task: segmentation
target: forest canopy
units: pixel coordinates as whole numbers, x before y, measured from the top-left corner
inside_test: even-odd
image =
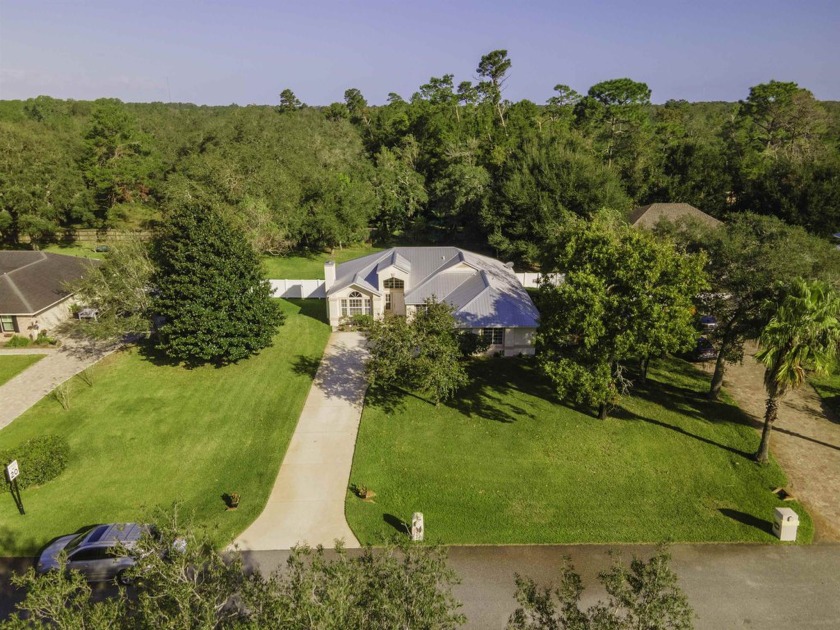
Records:
[[[480,58],[473,81],[457,81],[452,73],[431,78],[407,98],[392,92],[386,105],[372,107],[358,88],[347,88],[344,101],[317,107],[301,103],[289,88],[282,88],[275,106],[215,107],[169,103],[129,104],[112,99],[64,101],[42,96],[24,101],[0,101],[0,239],[7,246],[60,240],[72,228],[148,229],[159,224],[168,209],[192,200],[221,207],[260,253],[281,254],[296,250],[330,248],[367,240],[460,244],[535,265],[547,233],[572,216],[588,218],[605,207],[627,214],[635,206],[656,202],[688,202],[719,218],[746,211],[774,216],[824,237],[840,229],[840,103],[820,102],[796,83],[772,81],[746,88],[739,103],[691,103],[675,100],[653,105],[649,86],[626,77],[594,83],[584,95],[558,82],[546,104],[504,99],[504,83],[515,62],[501,49]]]

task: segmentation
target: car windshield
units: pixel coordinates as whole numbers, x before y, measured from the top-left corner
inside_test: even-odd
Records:
[[[89,534],[90,530],[87,530],[77,536],[72,540],[65,546],[65,551],[69,553],[70,552],[77,548],[87,535]]]
[[[101,537],[105,530],[107,530],[107,526],[97,526],[99,527],[92,528],[81,533],[68,543],[64,548],[67,553],[71,552],[79,546],[91,532],[95,532],[91,539],[96,538],[97,541],[99,537]]]

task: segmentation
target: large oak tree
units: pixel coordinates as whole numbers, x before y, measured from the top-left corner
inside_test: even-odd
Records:
[[[205,362],[220,363],[234,362],[247,357],[270,345],[283,317],[278,304],[272,299],[270,285],[262,277],[259,259],[242,232],[231,226],[218,209],[211,205],[187,204],[172,211],[155,241],[154,256],[157,266],[154,282],[157,291],[152,308],[164,320],[158,331],[159,336],[158,347],[172,359],[192,364]]]
[[[596,407],[600,418],[606,418],[610,409],[630,387],[627,371],[629,362],[687,349],[694,343],[696,335],[693,325],[693,298],[706,287],[704,255],[681,254],[670,240],[657,238],[651,233],[633,228],[607,213],[599,213],[590,221],[574,218],[553,234],[545,253],[542,267],[543,271],[565,274],[562,283],[545,282],[540,289],[541,323],[537,338],[540,365],[556,387],[561,398]]]

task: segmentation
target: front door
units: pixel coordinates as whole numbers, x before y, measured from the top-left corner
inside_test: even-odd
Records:
[[[386,303],[385,307],[387,312],[394,315],[405,316],[404,283],[402,279],[392,277],[384,280],[384,288],[386,293],[385,297]]]
[[[401,289],[390,289],[391,312],[395,315],[406,316],[404,296],[404,289],[400,288]]]

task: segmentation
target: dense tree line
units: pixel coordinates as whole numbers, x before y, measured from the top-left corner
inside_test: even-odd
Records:
[[[168,206],[194,200],[222,206],[261,252],[280,254],[294,249],[334,247],[373,236],[385,241],[457,242],[537,265],[546,234],[572,216],[588,217],[605,206],[624,213],[636,205],[657,201],[685,201],[721,218],[746,211],[774,216],[823,236],[840,229],[840,110],[835,103],[822,103],[794,83],[771,81],[748,89],[739,103],[688,103],[680,100],[652,106],[649,86],[625,77],[596,83],[583,95],[560,83],[545,104],[504,99],[504,86],[514,61],[500,49],[480,58],[473,81],[457,81],[451,73],[431,78],[408,98],[391,93],[385,106],[370,106],[358,88],[347,89],[344,101],[323,107],[306,107],[288,87],[278,96],[278,106],[210,107],[179,104],[125,104],[110,98],[92,102],[62,101],[46,97],[0,103],[0,234],[7,245],[30,239],[37,244],[58,239],[68,227],[140,227],[159,222]]]

